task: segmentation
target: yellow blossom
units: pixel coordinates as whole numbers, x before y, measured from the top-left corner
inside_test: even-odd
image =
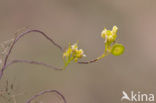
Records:
[[[104,29],[101,33],[101,36],[104,40],[105,38],[105,43],[108,42],[106,43],[111,43],[115,41],[117,37],[117,30],[118,30],[117,26],[113,26],[112,30],[107,30],[105,27]]]
[[[85,55],[83,50],[78,48],[78,43],[76,43],[72,45],[69,44],[68,49],[63,53],[63,57],[65,60],[65,67],[72,61],[77,62],[78,60],[79,59],[86,56],[87,55]]]

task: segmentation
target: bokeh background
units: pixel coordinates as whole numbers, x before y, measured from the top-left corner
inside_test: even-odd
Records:
[[[103,39],[99,36],[104,27],[111,29],[113,25],[117,25],[119,28],[118,37],[120,38],[120,42],[124,44],[126,48],[125,53],[121,56],[116,57],[114,56],[109,56],[96,63],[86,65],[72,64],[64,71],[57,71],[45,68],[45,67],[26,64],[16,64],[8,68],[5,73],[10,83],[13,83],[16,89],[14,92],[15,94],[22,93],[22,95],[16,96],[17,103],[23,103],[34,94],[46,89],[55,89],[63,93],[69,103],[121,103],[120,99],[122,95],[122,91],[124,90],[128,93],[133,90],[137,93],[139,91],[142,93],[153,93],[156,95],[156,46],[156,0],[0,0],[0,41],[2,42],[10,39],[14,37],[14,33],[26,26],[33,26],[33,28],[39,29],[45,32],[57,42],[64,47],[68,45],[69,42],[73,43],[79,40],[79,46],[85,50],[87,57],[81,60],[89,60],[94,58],[103,53],[104,47]],[[41,61],[59,66],[63,65],[61,52],[55,46],[50,44],[46,39],[36,33],[31,33],[32,35],[28,35],[19,41],[14,50],[10,58],[10,59],[28,59]],[[44,103],[50,103],[54,102],[58,103],[62,103],[59,97],[54,94],[50,94],[38,98],[38,101],[42,101]]]

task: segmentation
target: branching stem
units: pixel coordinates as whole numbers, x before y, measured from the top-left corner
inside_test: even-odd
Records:
[[[3,73],[7,66],[7,62],[10,55],[12,51],[12,50],[19,39],[23,37],[23,36],[28,34],[32,32],[36,32],[42,35],[48,40],[62,51],[63,51],[63,48],[55,42],[54,41],[54,40],[49,37],[43,32],[39,30],[33,29],[32,30],[28,30],[22,33],[15,38],[7,54],[6,55],[5,60],[4,58],[4,63],[0,72],[0,80],[1,80]],[[33,64],[40,64],[40,63],[30,63]],[[15,61],[12,61],[12,64],[14,62],[15,64]],[[41,63],[41,65],[43,65],[43,63]]]
[[[16,37],[11,45],[11,47],[9,49],[8,53],[7,53],[5,58],[4,59],[4,63],[1,70],[0,71],[0,81],[3,75],[4,70],[9,66],[16,63],[24,63],[33,64],[45,66],[45,67],[57,70],[64,70],[61,68],[59,68],[55,66],[41,62],[37,61],[29,60],[12,60],[11,62],[7,63],[8,61],[8,59],[12,51],[12,50],[19,39],[20,39],[24,36],[32,32],[36,32],[42,35],[53,44],[61,50],[61,52],[64,52],[63,48],[55,42],[54,41],[53,39],[48,36],[43,32],[39,30],[34,29],[28,30],[24,32],[23,32]],[[38,97],[47,93],[51,93],[54,92],[58,94],[63,99],[64,103],[67,103],[65,98],[61,93],[56,90],[47,90],[43,91],[35,95],[29,99],[26,103],[31,103],[31,101]],[[80,64],[86,64],[93,63],[97,61],[98,61],[98,59],[94,59],[94,60],[83,62],[77,62]]]

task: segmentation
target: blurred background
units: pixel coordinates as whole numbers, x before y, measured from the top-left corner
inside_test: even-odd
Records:
[[[156,96],[156,46],[155,48],[156,40],[156,0],[0,0],[0,42],[6,41],[14,37],[14,33],[24,27],[31,26],[34,28],[39,29],[45,32],[59,44],[66,48],[69,42],[74,43],[79,39],[79,46],[83,48],[87,57],[81,60],[90,60],[102,54],[104,50],[104,41],[100,35],[104,27],[110,29],[116,24],[119,28],[118,37],[120,38],[120,42],[124,44],[126,48],[125,53],[121,56],[116,57],[114,56],[109,56],[96,63],[86,65],[72,64],[64,71],[56,71],[40,66],[25,64],[14,64],[5,71],[5,75],[3,79],[3,85],[5,82],[4,78],[8,78],[9,82],[14,84],[15,89],[14,94],[22,93],[16,97],[17,103],[25,103],[25,101],[36,93],[46,89],[54,89],[60,91],[66,98],[69,103],[102,103],[106,102],[111,103],[115,102],[120,103],[123,89],[128,93],[133,90],[137,93],[139,91],[142,93],[154,93]],[[18,42],[11,55],[9,60],[14,59],[27,59],[36,60],[59,66],[63,65],[62,55],[58,48],[51,44],[44,38],[36,33],[30,33],[34,35],[27,35]],[[54,94],[50,94],[37,98],[37,101],[43,101],[41,103],[62,103],[61,98]],[[1,84],[0,88],[4,88]]]

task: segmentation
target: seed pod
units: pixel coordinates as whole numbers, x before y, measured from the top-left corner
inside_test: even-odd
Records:
[[[121,55],[122,54],[123,54],[125,49],[123,45],[121,44],[115,43],[117,44],[114,44],[111,50],[112,55],[117,56]]]

